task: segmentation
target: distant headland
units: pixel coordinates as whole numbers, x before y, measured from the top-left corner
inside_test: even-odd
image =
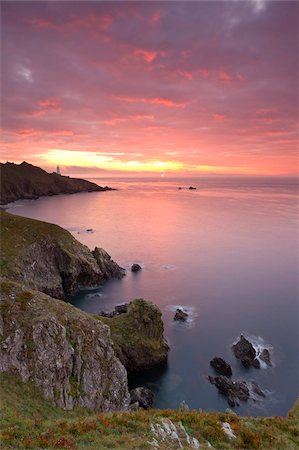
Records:
[[[25,162],[18,164],[8,162],[0,165],[1,175],[1,188],[0,203],[5,204],[22,199],[36,199],[42,196],[46,196],[62,194],[70,194],[82,192],[107,191],[112,189],[106,186],[102,187],[89,181],[82,179],[72,178],[61,175],[57,172],[49,173],[42,169]]]

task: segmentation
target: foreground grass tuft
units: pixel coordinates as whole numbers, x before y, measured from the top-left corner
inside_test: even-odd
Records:
[[[101,449],[152,449],[153,436],[151,432],[151,423],[158,423],[164,418],[169,418],[176,426],[181,422],[190,436],[195,438],[201,443],[201,449],[208,449],[209,442],[215,449],[255,449],[294,450],[299,448],[299,430],[298,423],[299,401],[295,404],[286,418],[278,417],[260,418],[242,417],[221,413],[209,413],[202,411],[181,412],[177,410],[158,410],[110,413],[97,413],[79,408],[72,411],[64,411],[56,407],[50,402],[44,399],[41,394],[32,383],[24,383],[15,375],[2,374],[0,395],[1,401],[1,433],[0,438],[3,449],[77,449],[82,450]],[[172,450],[179,448],[174,442],[167,440],[159,442],[159,450]],[[228,422],[236,435],[236,439],[231,439],[223,432],[222,425],[224,421]],[[187,445],[185,449],[192,448]]]

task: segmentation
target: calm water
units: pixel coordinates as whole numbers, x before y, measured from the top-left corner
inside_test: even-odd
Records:
[[[75,305],[89,312],[112,310],[115,305],[141,296],[158,304],[163,313],[165,333],[171,348],[168,365],[165,370],[155,370],[132,380],[132,385],[145,384],[154,390],[156,397],[156,406],[162,408],[176,408],[183,399],[194,409],[225,410],[228,404],[206,380],[206,374],[214,374],[208,363],[213,356],[221,356],[231,364],[235,378],[255,379],[268,395],[266,399],[256,403],[250,402],[237,409],[238,413],[260,415],[285,414],[298,396],[299,364],[298,357],[298,280],[297,189],[294,183],[285,179],[259,180],[206,179],[202,180],[160,180],[97,180],[103,185],[107,184],[120,189],[116,191],[51,197],[37,200],[16,202],[9,207],[10,212],[59,224],[72,232],[76,238],[91,248],[102,245],[122,267],[129,268],[134,261],[142,265],[143,271],[135,275],[129,271],[122,281],[111,281],[99,288],[80,293],[71,299]],[[274,364],[272,368],[244,370],[236,361],[230,349],[232,344],[241,333],[251,337],[254,342],[270,349]],[[173,323],[173,315],[177,305],[183,305],[191,315],[188,324]],[[190,185],[197,186],[196,192],[187,190]],[[92,228],[95,233],[86,233],[86,228]]]

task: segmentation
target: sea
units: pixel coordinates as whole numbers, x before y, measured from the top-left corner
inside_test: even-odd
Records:
[[[294,178],[229,178],[211,177],[187,179],[165,177],[155,178],[91,179],[103,186],[108,185],[116,189],[112,191],[62,195],[15,202],[9,205],[8,212],[57,224],[69,230],[78,240],[92,249],[96,246],[103,247],[115,261],[128,270],[123,280],[112,280],[93,289],[83,290],[68,298],[76,307],[89,312],[112,311],[114,306],[140,297],[157,304],[162,312],[166,338],[170,346],[168,365],[130,377],[130,387],[146,386],[154,391],[156,408],[178,408],[183,399],[192,409],[212,411],[225,411],[228,402],[207,379],[207,375],[216,375],[209,363],[214,356],[223,357],[232,367],[234,379],[256,380],[267,397],[252,399],[235,409],[239,415],[285,415],[298,397],[299,389],[298,228],[298,184]],[[261,369],[245,369],[235,358],[231,348],[241,334],[248,338],[258,350],[266,347],[271,352],[272,368],[262,363]],[[182,308],[190,315],[185,323],[174,322],[173,318],[177,308]],[[139,263],[143,270],[133,274],[130,269],[133,263]]]

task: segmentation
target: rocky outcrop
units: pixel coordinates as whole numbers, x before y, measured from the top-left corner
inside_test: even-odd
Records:
[[[161,312],[157,306],[150,302],[140,299],[136,299],[127,305],[127,312],[111,318],[103,317],[98,317],[110,326],[112,339],[114,343],[114,348],[117,355],[120,360],[129,372],[136,372],[145,370],[166,363],[169,347],[163,335],[164,329]]]
[[[154,396],[153,392],[149,389],[144,387],[138,387],[130,391],[131,403],[132,405],[136,405],[133,407],[136,408],[137,407],[136,403],[138,403],[138,407],[142,408],[143,409],[148,409],[153,407]]]
[[[260,359],[266,363],[267,365],[272,366],[272,364],[269,350],[267,349],[263,349],[260,355],[259,354]]]
[[[180,308],[177,308],[176,311],[175,315],[173,320],[176,321],[185,322],[188,318],[188,314]]]
[[[227,363],[223,359],[219,357],[212,358],[214,359],[210,361],[210,365],[220,374],[227,377],[231,377],[232,375],[232,371],[231,366]]]
[[[220,393],[227,397],[227,401],[230,407],[239,406],[239,401],[247,402],[250,397],[250,391],[251,391],[259,396],[264,397],[266,396],[255,381],[249,383],[244,380],[238,380],[234,382],[230,379],[224,376],[219,376],[215,377],[209,376],[208,378],[211,383],[218,389]]]
[[[71,410],[75,405],[101,411],[108,411],[121,409],[126,410],[129,404],[129,396],[127,384],[127,374],[124,367],[115,355],[111,342],[109,328],[100,321],[67,303],[49,297],[42,293],[27,289],[16,283],[4,280],[1,284],[0,371],[18,373],[24,382],[32,381],[42,391],[45,398],[50,399],[59,407]]]
[[[125,273],[124,269],[118,266],[103,249],[96,248],[93,253],[85,246],[80,243],[67,231],[56,225],[14,215],[1,211],[1,241],[2,245],[1,264],[2,275],[22,283],[30,288],[36,289],[56,298],[64,299],[67,295],[76,291],[81,287],[90,287],[98,285],[105,280],[112,277],[121,278]]]
[[[62,176],[56,173],[49,173],[40,168],[24,162],[19,165],[8,162],[0,165],[1,175],[1,184],[0,203],[4,204],[15,201],[19,199],[36,199],[41,196],[45,196],[61,194],[72,194],[80,192],[106,191],[112,188],[98,186],[97,184],[81,179],[71,178],[66,176]]]
[[[139,264],[135,263],[131,266],[131,271],[134,272],[139,272],[142,268]]]
[[[241,360],[241,362],[244,367],[250,367],[252,363],[256,357],[256,352],[252,344],[242,335],[241,334],[239,341],[235,344],[232,347],[234,354],[236,358]]]
[[[95,247],[95,250],[91,252],[96,260],[101,272],[102,272],[104,279],[108,279],[115,278],[120,279],[124,277],[125,275],[125,269],[120,267],[119,265],[112,260],[110,255],[103,249],[101,248]]]
[[[101,311],[97,314],[100,316],[105,317],[112,318],[118,315],[127,313],[128,305],[127,303],[123,304],[122,304],[115,306],[114,310],[110,312]]]

